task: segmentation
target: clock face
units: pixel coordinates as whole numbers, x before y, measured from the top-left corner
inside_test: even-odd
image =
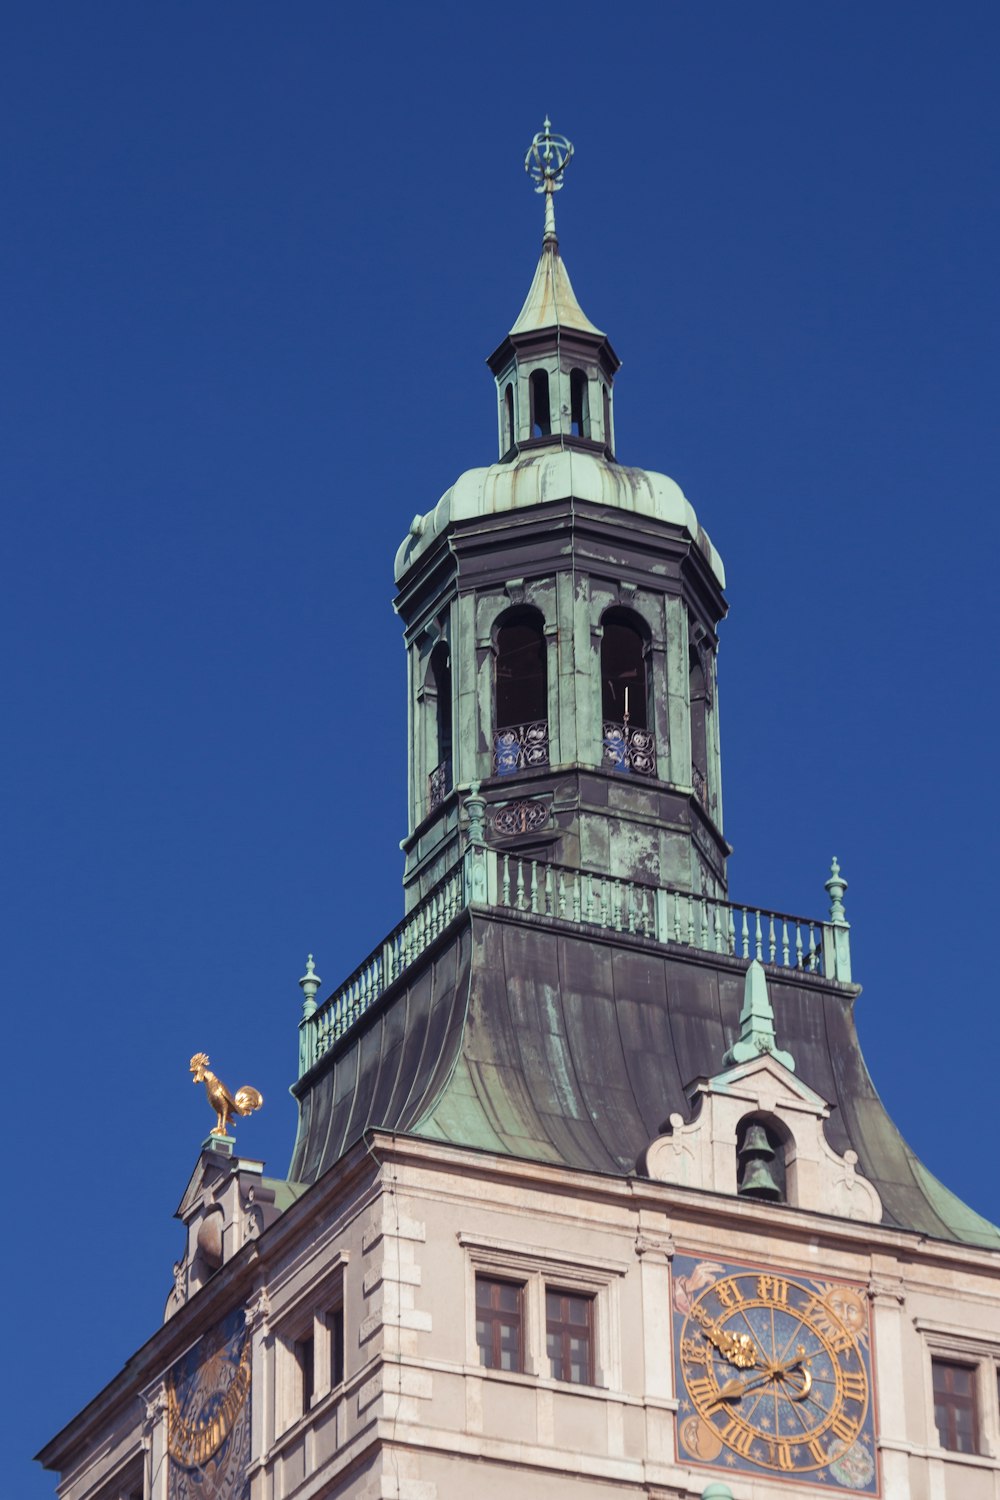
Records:
[[[877,1494],[869,1321],[864,1293],[855,1286],[803,1277],[797,1274],[678,1255],[672,1273],[675,1362],[679,1400],[679,1457],[743,1472],[784,1477],[830,1489],[830,1481],[851,1493]]]
[[[250,1348],[243,1309],[239,1307],[194,1346],[173,1367],[167,1379],[167,1500],[246,1500],[250,1490],[246,1471],[250,1456]]]

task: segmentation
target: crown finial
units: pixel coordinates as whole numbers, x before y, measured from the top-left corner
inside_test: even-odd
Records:
[[[535,184],[535,192],[545,194],[545,223],[543,241],[557,243],[553,198],[554,193],[562,188],[565,171],[573,155],[574,148],[567,138],[552,132],[550,119],[546,115],[543,130],[535,135],[525,156],[525,169]]]

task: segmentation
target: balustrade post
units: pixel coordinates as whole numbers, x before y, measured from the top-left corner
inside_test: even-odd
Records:
[[[299,1024],[299,1077],[303,1076],[316,1060],[316,1023],[314,1018],[317,1010],[316,996],[322,984],[321,978],[316,973],[312,954],[308,954],[306,972],[298,982],[303,993],[302,1017]]]
[[[834,857],[831,864],[831,874],[824,886],[830,897],[829,923],[823,923],[823,963],[825,976],[846,984],[852,981],[850,949],[850,925],[846,919],[842,898],[848,884],[841,875],[838,859]]]
[[[462,801],[467,820],[467,840],[463,864],[464,904],[487,904],[490,900],[490,876],[488,854],[485,839],[485,815],[486,801],[480,794],[480,784],[476,781],[470,786],[469,795]]]

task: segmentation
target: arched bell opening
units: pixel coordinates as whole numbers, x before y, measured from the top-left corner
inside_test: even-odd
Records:
[[[586,374],[581,368],[573,368],[570,373],[571,417],[571,431],[573,435],[589,439],[592,435],[589,402],[589,382]]]
[[[531,436],[536,437],[551,435],[551,422],[549,380],[548,372],[543,369],[536,369],[531,372],[529,382]]]
[[[503,454],[507,453],[515,446],[516,436],[514,394],[512,383],[508,382],[504,390],[503,405]]]
[[[528,768],[549,765],[547,660],[543,617],[538,610],[523,606],[506,612],[497,622],[493,636],[494,678],[493,773],[498,776],[511,775]]]
[[[708,712],[709,706],[708,685],[703,652],[693,642],[689,648],[689,702],[692,772],[692,784],[697,797],[705,811],[709,813],[708,754]]]
[[[737,1127],[737,1193],[742,1196],[778,1203],[787,1203],[788,1177],[787,1166],[788,1148],[792,1138],[786,1127],[774,1115],[756,1113],[743,1117]]]
[[[429,806],[432,811],[442,803],[452,785],[453,775],[452,693],[451,684],[450,648],[446,641],[441,640],[434,646],[430,659],[428,681],[435,717],[435,764],[429,775]]]
[[[611,769],[650,776],[656,775],[655,739],[652,730],[652,705],[650,699],[648,664],[649,637],[643,621],[631,611],[615,607],[602,617],[601,660],[601,688],[603,763]]]

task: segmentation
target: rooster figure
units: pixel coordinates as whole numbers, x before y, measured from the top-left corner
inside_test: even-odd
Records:
[[[218,1123],[210,1133],[215,1136],[226,1136],[229,1119],[234,1115],[245,1116],[260,1108],[264,1098],[258,1090],[250,1086],[243,1086],[233,1095],[208,1067],[209,1057],[204,1053],[197,1053],[191,1058],[189,1066],[195,1083],[204,1082],[209,1103],[217,1115]]]

